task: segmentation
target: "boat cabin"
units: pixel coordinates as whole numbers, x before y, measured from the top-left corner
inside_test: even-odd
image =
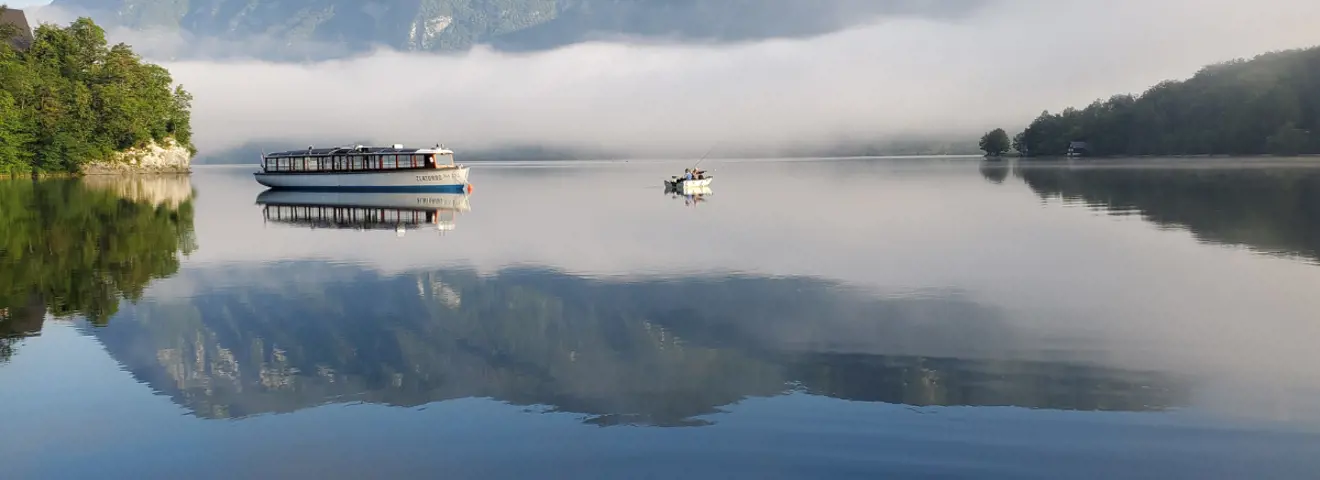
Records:
[[[413,169],[433,169],[454,168],[453,152],[437,145],[435,148],[403,148],[403,145],[396,144],[390,147],[374,147],[362,146],[326,148],[312,148],[264,154],[262,158],[262,170],[267,173],[297,173],[336,172],[346,173],[387,171]]]

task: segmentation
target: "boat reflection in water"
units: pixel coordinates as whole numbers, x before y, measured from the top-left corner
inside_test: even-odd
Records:
[[[709,185],[685,187],[675,187],[666,185],[665,190],[665,194],[671,196],[671,198],[683,198],[685,205],[695,207],[698,203],[706,201],[706,197],[710,195],[712,191]]]
[[[374,193],[267,190],[257,196],[256,203],[262,206],[264,221],[313,228],[368,230],[394,230],[401,236],[405,231],[433,228],[441,232],[455,229],[456,214],[469,211],[469,193]]]

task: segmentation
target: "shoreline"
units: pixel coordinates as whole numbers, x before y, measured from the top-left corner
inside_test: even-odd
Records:
[[[67,173],[63,172],[59,173],[10,174],[0,174],[0,180],[8,180],[27,179],[40,180],[63,179],[79,179],[92,177],[101,178],[121,177],[126,178],[152,176],[188,176],[193,173],[191,169],[184,171],[137,171],[107,172],[87,173],[81,172]]]
[[[1132,155],[1110,156],[1082,156],[1078,157],[1058,156],[1045,156],[1033,157],[1009,156],[999,157],[1003,159],[1030,160],[1089,160],[1126,159],[1250,159],[1255,158],[1278,159],[1301,158],[1320,158],[1320,153],[1316,154],[1279,155],[1265,154],[1251,154],[1247,155],[1231,154],[1196,154],[1164,155]]]

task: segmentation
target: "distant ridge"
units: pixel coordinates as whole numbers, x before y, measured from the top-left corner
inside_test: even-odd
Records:
[[[158,28],[185,33],[200,41],[218,40],[246,45],[264,57],[340,56],[384,46],[403,51],[461,51],[482,43],[503,50],[544,50],[595,39],[621,37],[721,43],[821,35],[860,25],[882,16],[915,16],[931,18],[956,17],[987,4],[989,0],[745,0],[423,0],[366,2],[358,0],[214,0],[202,1],[83,0],[54,0],[51,6],[67,14],[89,16],[99,23],[138,29]]]

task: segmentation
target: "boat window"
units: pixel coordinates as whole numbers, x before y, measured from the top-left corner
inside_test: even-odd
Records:
[[[393,169],[397,167],[396,159],[396,155],[385,155],[382,161],[381,168],[384,169]]]
[[[307,165],[307,170],[312,171],[320,171],[320,165],[321,157],[312,157],[309,161]]]
[[[351,162],[350,169],[354,170],[358,170],[362,169],[362,166],[364,162],[364,156],[358,155],[352,156]]]

